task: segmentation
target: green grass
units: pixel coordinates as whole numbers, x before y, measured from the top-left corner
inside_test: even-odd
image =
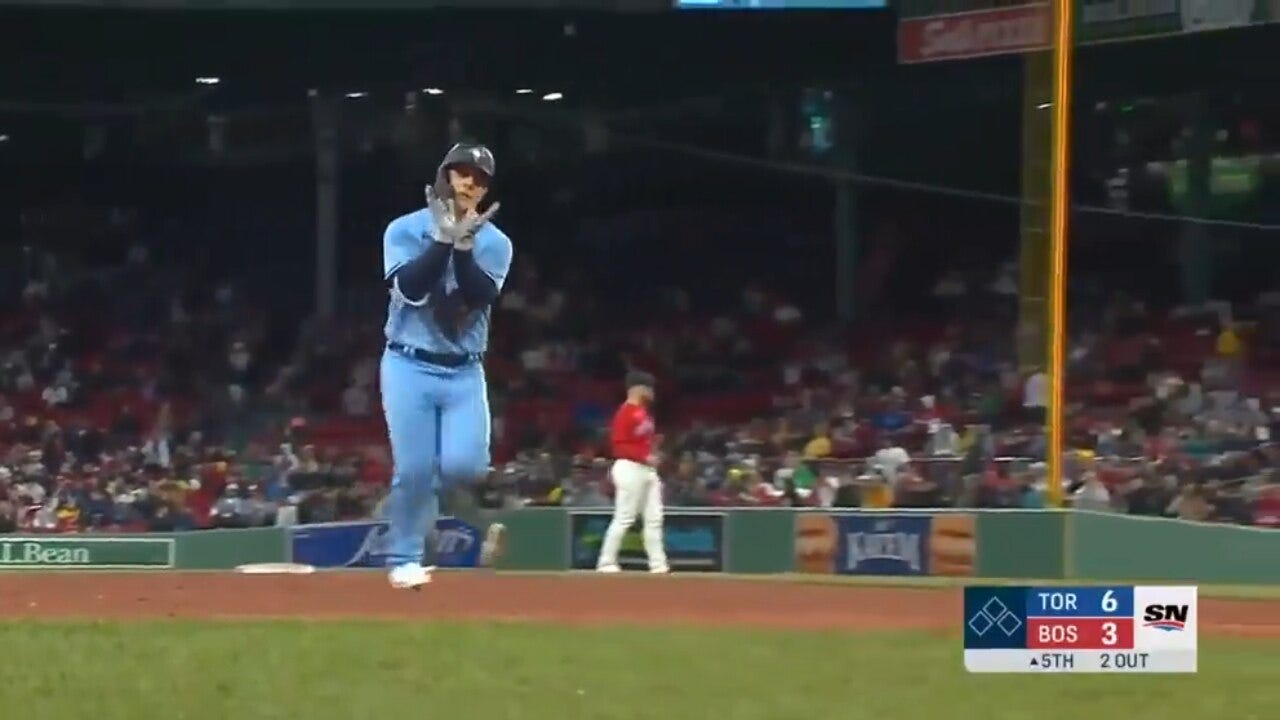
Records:
[[[1069,579],[990,578],[935,576],[881,576],[829,575],[790,573],[767,574],[691,573],[664,576],[662,581],[681,580],[746,580],[762,582],[784,582],[804,584],[896,588],[933,589],[946,590],[976,585],[1005,586],[1009,585],[1047,587],[1052,586],[1129,585],[1198,585],[1199,597],[1234,600],[1280,600],[1280,585],[1224,585],[1204,584],[1186,580],[1152,581],[1128,581]],[[546,576],[564,575],[564,571],[504,571],[504,574]],[[573,571],[573,574],[589,574],[589,571]]]
[[[1078,720],[1084,718],[1139,720],[1244,719],[1274,717],[1276,642],[1204,639],[1198,676],[969,676],[963,671],[958,637],[927,633],[798,633],[731,630],[576,629],[528,624],[231,622],[61,623],[0,623],[0,695],[4,706],[40,720],[256,719],[357,720],[363,719],[599,720],[904,720],[971,717],[986,720]]]
[[[1280,600],[1280,585],[1208,585],[1186,580],[1154,581],[1099,581],[1079,579],[1019,579],[997,578],[964,578],[933,576],[857,576],[782,574],[771,577],[781,580],[803,583],[853,585],[869,587],[901,587],[943,589],[977,585],[1010,585],[1048,587],[1057,586],[1122,585],[1198,585],[1200,598],[1244,600]]]

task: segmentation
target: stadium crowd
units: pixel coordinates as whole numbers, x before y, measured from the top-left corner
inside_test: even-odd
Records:
[[[1043,369],[1020,375],[1013,361],[1011,280],[1007,266],[986,277],[946,273],[933,289],[937,308],[924,319],[862,324],[852,335],[807,324],[799,305],[759,284],[746,284],[734,304],[708,316],[695,315],[685,290],[659,287],[645,300],[651,314],[621,328],[574,277],[543,279],[533,258],[524,258],[501,301],[489,366],[494,411],[495,469],[478,491],[489,507],[528,504],[600,505],[610,502],[603,428],[620,397],[619,378],[629,368],[644,368],[659,376],[659,420],[664,432],[662,471],[670,505],[940,506],[1042,507],[1046,502],[1044,417],[1048,387]],[[352,519],[375,513],[390,473],[376,386],[380,331],[377,317],[303,326],[292,344],[233,282],[200,278],[154,262],[139,245],[122,267],[47,274],[63,282],[29,281],[0,335],[0,531],[164,530]],[[1065,494],[1074,506],[1091,510],[1280,526],[1280,451],[1270,443],[1280,426],[1280,386],[1265,372],[1271,325],[1265,302],[1250,323],[1237,322],[1235,307],[1218,305],[1158,315],[1116,294],[1072,320]]]

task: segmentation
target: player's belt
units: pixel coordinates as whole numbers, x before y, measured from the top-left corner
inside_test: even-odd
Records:
[[[477,363],[482,359],[482,353],[441,353],[428,351],[410,346],[397,342],[388,342],[387,348],[392,351],[414,360],[443,367],[455,368]]]

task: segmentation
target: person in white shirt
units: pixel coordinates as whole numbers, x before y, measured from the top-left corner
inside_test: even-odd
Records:
[[[1093,471],[1089,471],[1084,474],[1084,484],[1072,494],[1072,508],[1080,510],[1087,510],[1099,512],[1112,512],[1114,508],[1111,503],[1110,492]]]
[[[371,401],[369,393],[364,387],[352,384],[342,393],[342,403],[344,411],[347,415],[355,417],[365,417],[371,412]]]
[[[1041,368],[1037,367],[1033,373],[1025,380],[1023,387],[1023,408],[1027,422],[1041,425],[1045,423],[1049,401],[1050,388],[1048,374]]]
[[[876,471],[892,485],[897,481],[900,472],[910,461],[910,457],[906,450],[899,446],[886,446],[877,451],[872,458],[869,464],[872,470]]]

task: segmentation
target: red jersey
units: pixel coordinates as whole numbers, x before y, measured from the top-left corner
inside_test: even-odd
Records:
[[[642,405],[625,402],[617,410],[611,424],[611,442],[614,459],[625,459],[644,464],[650,464],[652,455],[655,435],[655,425],[646,408]]]

